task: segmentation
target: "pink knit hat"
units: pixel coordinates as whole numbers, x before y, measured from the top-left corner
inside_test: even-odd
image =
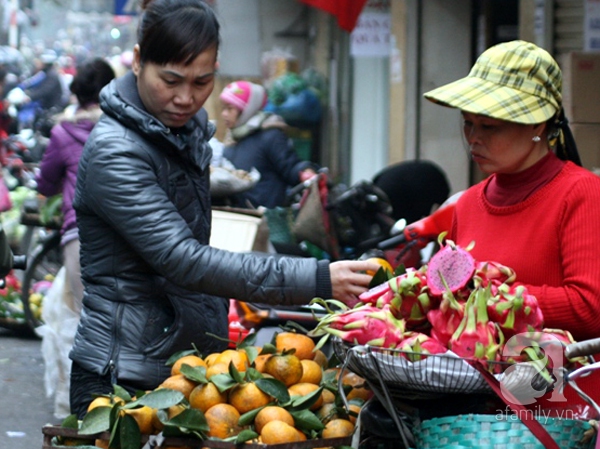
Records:
[[[220,95],[220,100],[231,105],[242,111],[237,121],[236,126],[240,126],[244,124],[266,105],[268,97],[265,89],[263,86],[246,81],[236,81],[229,84],[225,87]]]

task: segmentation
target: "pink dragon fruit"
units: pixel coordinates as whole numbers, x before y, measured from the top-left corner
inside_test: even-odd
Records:
[[[443,294],[441,302],[438,308],[434,308],[427,313],[427,318],[431,325],[430,335],[442,344],[447,346],[451,338],[463,319],[466,301],[455,297],[449,290]]]
[[[480,288],[473,291],[465,306],[465,316],[449,341],[448,346],[453,352],[462,357],[481,360],[494,361],[498,360],[500,356],[499,350],[504,342],[503,334],[494,322],[489,321],[487,310],[487,300],[490,295],[489,289],[484,289]]]
[[[378,286],[362,294],[359,298],[363,303],[372,305],[381,308],[385,305],[389,305],[391,311],[397,319],[405,319],[407,329],[416,329],[428,324],[427,319],[427,312],[433,308],[437,301],[433,301],[429,298],[425,274],[426,266],[419,269],[412,268],[408,268],[404,274],[391,278],[384,287]]]
[[[427,281],[425,276],[426,270],[426,266],[417,270],[413,268],[409,268],[405,274],[397,277],[389,281],[391,287],[394,292],[394,296],[390,304],[392,313],[398,318],[402,318],[406,320],[406,325],[407,329],[416,329],[421,327],[427,323],[427,313],[437,305],[438,301],[432,301],[428,293]]]
[[[586,357],[578,357],[567,359],[564,353],[564,348],[575,341],[570,332],[565,330],[545,328],[539,331],[520,333],[507,340],[506,344],[502,352],[502,360],[515,363],[519,362],[540,361],[544,367],[553,370],[557,361],[557,368],[564,367],[568,369],[573,369],[580,366],[589,364],[589,359]]]
[[[396,349],[406,351],[400,354],[407,359],[413,362],[425,359],[429,354],[441,354],[447,352],[447,348],[435,339],[425,334],[418,332],[405,332],[405,337]]]
[[[485,288],[490,283],[497,286],[504,283],[509,284],[513,283],[516,279],[516,274],[513,269],[497,262],[489,261],[477,261],[475,265],[475,271],[473,277],[474,281],[474,287],[476,288],[480,286]]]
[[[405,321],[396,319],[390,310],[389,305],[385,305],[381,308],[368,305],[364,305],[339,313],[334,313],[324,317],[320,320],[315,330],[328,333],[352,344],[367,345],[388,348],[395,348],[402,339],[405,329]]]
[[[471,248],[464,249],[458,246],[452,240],[446,240],[444,245],[430,260],[428,264],[427,277],[427,284],[432,295],[441,295],[448,290],[455,293],[466,287],[471,280],[475,270],[475,260],[467,250]],[[438,240],[441,246],[446,233],[442,233]]]
[[[383,303],[386,303],[386,301],[390,301],[393,294],[390,283],[388,282],[384,282],[360,294],[358,298],[361,303],[365,304],[376,305],[379,299],[384,296],[390,296],[389,300],[387,299],[382,299]]]
[[[488,301],[488,313],[491,320],[497,322],[507,339],[517,334],[527,332],[538,331],[542,329],[544,320],[542,312],[535,296],[529,294],[525,286],[516,284],[510,285],[504,283],[492,289],[496,293]]]

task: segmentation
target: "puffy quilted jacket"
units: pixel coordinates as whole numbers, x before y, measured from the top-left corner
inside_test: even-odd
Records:
[[[146,112],[137,93],[134,76],[130,73],[113,81],[101,91],[100,104],[105,114],[96,125],[85,146],[80,163],[74,202],[81,241],[82,278],[85,288],[82,316],[70,357],[84,368],[99,374],[111,372],[116,380],[145,389],[154,388],[171,373],[165,362],[174,352],[191,348],[193,343],[205,354],[224,349],[225,343],[204,333],[209,332],[223,337],[227,336],[228,297],[246,301],[288,305],[305,303],[315,296],[331,297],[328,262],[311,259],[277,258],[229,252],[209,247],[211,213],[209,187],[209,164],[211,152],[207,141],[214,132],[204,109],[184,128],[175,133]]]

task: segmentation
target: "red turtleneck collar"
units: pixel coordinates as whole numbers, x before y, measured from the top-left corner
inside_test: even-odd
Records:
[[[491,179],[486,189],[485,194],[487,200],[494,206],[509,206],[523,201],[540,188],[544,186],[558,174],[564,166],[565,162],[561,160],[551,151],[534,165],[521,172],[510,174],[494,174]]]

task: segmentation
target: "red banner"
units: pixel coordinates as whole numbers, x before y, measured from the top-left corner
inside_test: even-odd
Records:
[[[359,16],[368,0],[299,0],[302,2],[313,7],[323,10],[337,17],[338,26],[348,32],[352,32],[355,26]]]

